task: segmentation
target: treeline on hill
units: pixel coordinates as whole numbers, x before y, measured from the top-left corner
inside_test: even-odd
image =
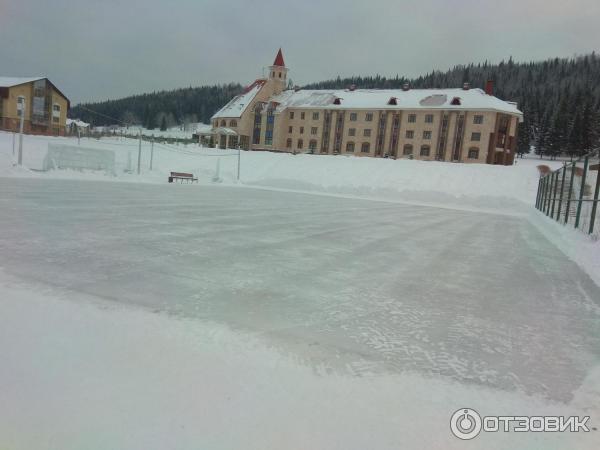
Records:
[[[166,129],[173,126],[199,122],[209,123],[212,115],[232,98],[240,93],[243,88],[240,84],[232,84],[185,88],[168,91],[162,91],[132,96],[116,100],[89,103],[73,106],[68,116],[80,119],[95,126],[128,124],[141,125],[148,129]]]
[[[520,125],[518,147],[520,153],[528,153],[533,145],[537,154],[553,158],[561,154],[576,156],[584,154],[600,145],[600,57],[594,53],[571,58],[557,58],[540,62],[516,63],[511,59],[496,64],[482,63],[456,66],[446,72],[438,71],[413,79],[396,76],[392,78],[376,76],[342,78],[310,84],[302,87],[308,89],[336,89],[345,88],[353,84],[360,88],[401,88],[406,81],[414,88],[442,88],[461,87],[464,82],[470,82],[472,87],[483,87],[488,79],[494,80],[494,94],[504,100],[516,101],[524,114],[524,122]],[[141,124],[148,128],[163,127],[198,121],[209,123],[211,116],[234,96],[241,92],[242,86],[235,84],[182,89],[135,96],[122,99],[82,105],[97,112],[130,123]],[[96,125],[107,125],[115,122],[109,119],[89,112],[76,106],[71,111],[71,115]]]

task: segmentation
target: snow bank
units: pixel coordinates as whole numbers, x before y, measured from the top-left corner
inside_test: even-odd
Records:
[[[285,189],[401,201],[409,201],[441,206],[471,206],[480,208],[522,212],[530,207],[535,201],[538,177],[536,160],[519,160],[516,166],[500,166],[367,158],[343,156],[297,155],[262,152],[241,152],[241,185]],[[82,139],[80,144],[84,147],[114,150],[116,157],[117,177],[107,179],[122,181],[165,183],[170,171],[194,172],[200,179],[200,183],[209,183],[215,178],[218,159],[220,163],[219,180],[228,184],[237,184],[237,151],[202,148],[197,145],[179,146],[156,143],[154,148],[153,171],[149,171],[150,143],[144,141],[142,149],[142,175],[136,176],[138,140],[123,138],[108,138],[102,140]],[[61,171],[35,174],[12,168],[12,134],[0,132],[0,176],[42,176],[46,177],[103,179],[103,175]],[[24,165],[31,169],[41,169],[49,141],[73,145],[77,139],[25,136],[24,151]],[[555,161],[551,166],[559,166]]]
[[[581,268],[593,279],[596,285],[600,286],[600,240],[595,241],[588,235],[580,231],[575,229],[570,225],[566,226],[555,221],[549,218],[539,211],[535,210],[531,210],[528,217],[531,223],[537,227],[542,233],[548,239]]]
[[[600,415],[598,382],[600,370],[592,371],[569,405],[547,402],[542,399],[411,375],[350,377],[330,374],[296,364],[291,358],[263,346],[250,336],[235,334],[221,326],[189,320],[175,319],[45,287],[24,286],[0,273],[0,360],[0,447],[21,450],[36,448],[70,450],[119,448],[147,450],[171,448],[186,449],[366,449],[430,448],[463,449],[467,443],[450,435],[449,418],[460,407],[471,407],[483,414],[539,415],[592,415],[591,426],[597,425]],[[510,448],[594,449],[600,447],[600,432],[582,433],[481,433],[467,448],[505,449]]]

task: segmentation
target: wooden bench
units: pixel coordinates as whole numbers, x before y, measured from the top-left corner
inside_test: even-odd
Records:
[[[172,183],[176,180],[180,180],[180,183],[186,182],[191,182],[191,183],[195,182],[197,183],[198,182],[198,178],[196,178],[190,173],[170,172],[170,176],[168,178],[168,183]]]

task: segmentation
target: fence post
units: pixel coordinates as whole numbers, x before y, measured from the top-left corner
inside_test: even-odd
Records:
[[[543,212],[546,198],[547,186],[547,176],[544,176],[543,179],[542,188],[542,192],[539,205],[539,209],[542,213]]]
[[[554,214],[556,199],[558,184],[558,171],[557,171],[553,173],[553,178],[555,178],[553,185],[553,190],[551,194],[552,196],[552,202],[550,216],[552,219],[554,216]]]
[[[554,186],[554,172],[551,172],[548,174],[550,178],[548,191],[548,203],[546,206],[546,215],[549,216],[550,214],[550,209],[552,205],[552,189]]]
[[[570,208],[572,193],[575,174],[575,172],[576,162],[573,162],[571,166],[571,176],[569,185],[569,189],[567,202],[565,216],[565,222],[563,223],[567,224],[568,222],[569,217],[570,213]]]
[[[596,215],[597,209],[597,205],[599,200],[600,182],[600,164],[597,170],[595,191],[594,192],[594,199],[593,203],[589,229],[589,234],[593,233]]]
[[[537,189],[536,200],[535,205],[536,209],[539,209],[539,203],[541,192],[542,182],[542,178],[541,176],[538,180],[538,185]]]
[[[548,180],[548,176],[547,174],[544,178],[543,195],[540,206],[540,211],[544,212],[545,210],[546,200],[547,194]]]
[[[550,210],[550,194],[552,191],[552,177],[553,173],[551,172],[547,175],[548,177],[548,185],[545,187],[547,188],[546,193],[546,201],[544,204],[544,214],[548,215],[548,211]]]
[[[565,162],[562,168],[561,186],[559,200],[557,214],[556,220],[559,221],[560,219],[561,210],[563,199],[564,191],[564,187],[566,171],[566,164]]]
[[[575,228],[579,227],[584,191],[587,172],[589,160],[589,156],[586,156],[584,162],[584,167],[581,182],[580,192],[579,197],[577,211],[576,215]]]

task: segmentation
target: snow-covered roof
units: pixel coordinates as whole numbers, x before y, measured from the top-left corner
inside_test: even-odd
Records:
[[[0,87],[12,87],[46,78],[44,77],[0,77]]]
[[[69,126],[72,124],[74,124],[78,127],[83,128],[89,127],[90,124],[82,121],[78,119],[71,119],[67,118],[66,121],[66,125]]]
[[[220,110],[212,116],[213,119],[222,118],[240,118],[243,113],[267,81],[264,79],[258,79],[244,90],[241,94],[235,97]]]
[[[234,135],[234,136],[238,134],[236,131],[230,128],[226,127],[219,127],[213,129],[213,133],[217,134],[230,135]]]
[[[519,116],[523,115],[514,102],[508,102],[486,94],[483,90],[475,88],[467,90],[459,88],[456,89],[429,89],[389,90],[377,89],[335,90],[287,90],[276,96],[272,97],[271,101],[278,103],[277,109],[278,113],[288,108],[302,108],[317,109],[321,108],[334,109],[374,109],[407,110],[430,109],[457,110],[493,110]]]

